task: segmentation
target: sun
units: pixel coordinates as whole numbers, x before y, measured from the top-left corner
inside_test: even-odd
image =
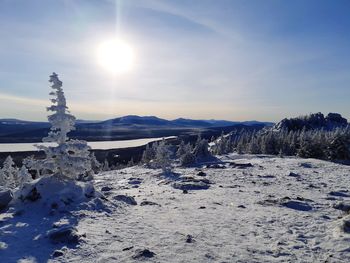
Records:
[[[99,65],[108,71],[115,74],[124,73],[129,71],[132,69],[134,62],[134,52],[131,46],[127,42],[117,39],[111,39],[100,43],[97,49],[97,57]]]

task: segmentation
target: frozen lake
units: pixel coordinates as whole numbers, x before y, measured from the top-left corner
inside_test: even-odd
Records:
[[[102,150],[115,149],[133,147],[142,146],[154,141],[162,140],[162,138],[145,138],[143,139],[126,140],[118,141],[104,141],[88,142],[88,144],[92,149],[97,150]],[[0,143],[0,152],[17,152],[36,151],[37,149],[34,145],[56,145],[52,143]],[[169,137],[165,137],[165,139],[176,138],[174,135]]]

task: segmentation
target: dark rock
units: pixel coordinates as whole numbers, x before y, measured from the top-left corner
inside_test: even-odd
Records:
[[[312,165],[309,163],[300,163],[300,166],[304,168],[312,168]]]
[[[343,225],[343,231],[347,233],[350,233],[350,220],[344,220]]]
[[[39,192],[38,192],[36,187],[34,187],[28,194],[28,195],[24,198],[33,202],[36,201],[41,198],[41,196]]]
[[[64,255],[64,252],[60,250],[55,250],[52,254],[51,256],[54,258],[59,257]]]
[[[334,208],[345,212],[348,213],[350,212],[350,204],[340,203],[338,204],[336,204],[333,206]]]
[[[134,248],[133,246],[129,246],[131,247],[123,248],[122,251],[126,251],[130,250]]]
[[[350,197],[350,195],[346,192],[348,191],[332,191],[328,194],[332,196],[343,197]]]
[[[133,179],[135,180],[130,180],[128,183],[128,184],[135,185],[141,184],[143,182],[139,179]]]
[[[238,208],[243,208],[243,209],[247,207],[243,205],[239,205]]]
[[[254,166],[250,163],[237,163],[231,162],[229,165],[235,168],[243,169],[246,168],[252,167]]]
[[[206,173],[202,171],[201,171],[197,173],[198,176],[202,176],[202,177],[206,176]]]
[[[290,172],[289,175],[291,177],[300,177],[300,175],[293,172]]]
[[[56,229],[49,230],[47,234],[50,240],[54,243],[61,243],[76,244],[79,242],[80,238],[79,234],[77,232],[76,228],[72,226],[69,225]]]
[[[186,190],[183,190],[183,194],[188,194],[188,190],[184,189]]]
[[[208,179],[200,178],[199,179],[192,177],[181,177],[178,182],[176,182],[172,184],[173,188],[183,190],[205,190],[209,188],[211,183]]]
[[[201,178],[199,179],[191,177],[181,177],[180,180],[182,182],[202,182],[208,184],[212,183],[207,179]]]
[[[209,164],[205,166],[207,167],[205,168],[223,169],[226,168],[224,165],[216,164]]]
[[[263,175],[258,175],[259,178],[267,179],[271,179],[276,177],[272,175],[265,175],[261,176]]]
[[[187,235],[186,238],[186,243],[191,243],[195,242],[195,241],[192,235]]]
[[[206,207],[205,206],[201,206],[201,207],[198,208],[200,209],[206,209]]]
[[[292,201],[294,200],[290,201],[289,201],[282,203],[282,206],[284,206],[288,208],[300,211],[310,211],[314,208],[308,204],[303,202],[297,201]]]
[[[157,203],[150,201],[142,201],[140,204],[140,206],[144,206],[149,205],[154,206],[155,205],[161,207],[161,205]]]
[[[0,210],[6,208],[11,201],[12,201],[13,197],[11,190],[1,190],[0,193]]]
[[[103,192],[107,192],[112,190],[114,189],[108,186],[105,186],[101,188],[102,193]]]
[[[173,188],[183,190],[205,190],[209,188],[210,186],[211,185],[202,182],[198,182],[196,183],[173,183]]]
[[[118,196],[114,196],[113,199],[119,201],[126,203],[130,205],[137,205],[137,203],[133,197],[125,195],[116,195]]]
[[[156,254],[153,252],[147,249],[138,249],[134,252],[136,253],[131,257],[134,259],[151,258],[155,256]]]

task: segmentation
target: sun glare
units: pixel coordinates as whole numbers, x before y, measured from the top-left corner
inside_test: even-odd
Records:
[[[109,40],[101,43],[98,47],[97,52],[97,57],[99,65],[108,71],[115,74],[120,73],[124,73],[132,69],[133,64],[134,60],[134,52],[130,45],[123,41],[114,39],[113,40]]]

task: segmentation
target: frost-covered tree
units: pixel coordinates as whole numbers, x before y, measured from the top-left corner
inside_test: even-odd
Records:
[[[7,183],[7,179],[6,181],[5,175],[2,169],[0,169],[0,191],[1,189],[1,188],[5,188]]]
[[[181,167],[182,166],[188,166],[193,165],[196,161],[195,155],[193,154],[193,150],[191,145],[190,143],[184,144],[184,142],[182,146],[180,143],[180,147],[178,151],[177,152]],[[181,152],[181,156],[180,154]]]
[[[37,160],[33,157],[35,156],[30,156],[26,158],[22,160],[22,162],[24,166],[33,171],[35,171],[35,179],[39,178],[41,176],[41,172],[43,165],[44,160]]]
[[[141,162],[144,164],[148,164],[155,158],[156,152],[155,148],[154,147],[150,147],[150,146],[151,145],[147,144],[145,149],[142,155]],[[152,145],[157,145],[156,143]]]
[[[5,160],[3,164],[2,173],[3,180],[5,181],[4,186],[7,188],[13,189],[18,185],[18,181],[17,176],[18,168],[16,167],[14,162],[11,156],[8,156]]]
[[[31,175],[28,171],[26,167],[23,164],[21,168],[18,172],[17,179],[18,177],[18,186],[21,187],[26,183],[31,182],[33,180]]]
[[[97,159],[94,153],[91,153],[91,167],[94,172],[94,173],[98,173],[101,169],[102,165]]]
[[[132,157],[127,164],[128,168],[129,167],[135,166],[135,163],[133,157]]]
[[[195,156],[197,160],[204,159],[212,156],[210,152],[209,153],[209,148],[208,141],[205,139],[201,139],[199,136],[198,138],[194,148],[193,153]]]
[[[110,165],[107,159],[105,159],[103,164],[102,167],[102,171],[110,171],[111,169],[110,170]]]
[[[211,147],[211,151],[213,154],[220,155],[229,153],[232,149],[231,134],[226,134],[226,135],[222,132],[221,136],[212,142],[215,144]]]
[[[90,149],[86,141],[78,140],[72,140],[68,138],[68,133],[75,129],[75,117],[69,113],[66,103],[66,99],[62,87],[62,83],[59,79],[57,74],[53,73],[50,77],[49,81],[53,90],[50,94],[53,98],[51,99],[52,105],[46,109],[53,113],[47,117],[51,124],[51,128],[47,138],[42,139],[45,142],[55,143],[58,145],[52,146],[38,146],[38,149],[45,151],[46,158],[41,162],[42,168],[42,172],[47,175],[51,174],[56,177],[63,179],[77,179],[91,170],[91,161],[89,149]]]
[[[164,138],[157,146],[156,151],[155,157],[153,165],[158,168],[160,168],[162,169],[164,173],[170,172],[172,167],[171,166],[171,152],[169,148],[169,146],[166,142]]]
[[[182,155],[186,153],[186,145],[184,141],[182,139],[180,143],[180,144],[176,153],[176,157],[180,158]]]

